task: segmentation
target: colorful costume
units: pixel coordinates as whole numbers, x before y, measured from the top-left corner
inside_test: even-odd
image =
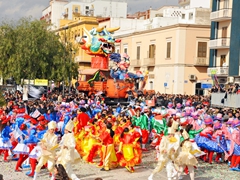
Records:
[[[54,133],[57,126],[55,121],[50,121],[52,122],[48,123],[48,130],[44,135],[42,140],[41,141],[41,156],[36,167],[34,176],[34,180],[36,180],[39,172],[40,172],[41,167],[47,163],[48,163],[48,170],[53,173],[54,168],[55,164],[55,153],[57,146],[57,141],[58,137]],[[54,176],[52,176],[52,179],[54,179]],[[49,131],[53,131],[54,132],[49,132]]]
[[[72,170],[72,164],[78,159],[80,159],[80,155],[78,153],[75,148],[75,144],[76,145],[74,136],[72,132],[74,125],[72,121],[70,120],[64,129],[69,132],[65,134],[64,134],[60,143],[61,144],[61,148],[59,152],[57,154],[58,160],[57,158],[57,163],[59,163],[63,165],[65,167],[66,171],[71,179],[74,180],[79,180]]]

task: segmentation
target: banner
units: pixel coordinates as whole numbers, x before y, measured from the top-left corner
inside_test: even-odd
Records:
[[[47,92],[47,86],[41,86],[29,85],[28,88],[28,98],[39,99],[40,99],[40,98],[44,93],[46,96]]]
[[[48,86],[48,80],[46,79],[35,79],[34,81],[34,85],[37,86]]]

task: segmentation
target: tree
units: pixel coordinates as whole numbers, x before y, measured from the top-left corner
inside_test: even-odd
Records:
[[[47,79],[56,81],[60,81],[65,80],[70,76],[76,76],[78,67],[76,63],[72,63],[72,50],[71,43],[67,46],[59,40],[59,36],[54,32],[48,30],[48,24],[44,21],[37,20],[33,20],[30,18],[23,18],[16,22],[12,21],[8,22],[2,22],[0,25],[0,73],[4,79],[11,77],[15,77],[14,78],[19,85],[21,79]]]

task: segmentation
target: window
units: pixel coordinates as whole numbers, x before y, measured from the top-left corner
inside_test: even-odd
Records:
[[[140,46],[137,46],[137,53],[136,57],[138,57],[135,59],[140,60]]]
[[[171,58],[171,42],[167,42],[167,47],[166,58]]]
[[[193,13],[189,13],[189,18],[190,20],[193,19]]]
[[[78,13],[78,7],[75,7],[75,11],[73,12]]]
[[[198,42],[198,57],[205,57],[206,59],[207,53],[207,42]]]
[[[185,14],[182,14],[182,19],[185,19]]]
[[[155,44],[151,44],[150,46],[149,44],[149,58],[155,58],[155,51],[156,47]]]
[[[88,10],[89,8],[89,6],[86,6],[85,9]]]
[[[127,48],[124,48],[124,53],[128,54],[127,53]]]

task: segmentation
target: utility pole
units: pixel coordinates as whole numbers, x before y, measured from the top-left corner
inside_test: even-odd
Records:
[[[67,52],[66,54],[67,42],[66,31],[68,28],[68,26],[64,26],[63,28],[65,32],[64,35],[65,50],[64,53],[64,65],[66,68],[66,58],[67,60],[66,56]],[[63,97],[65,94],[65,80],[64,78],[62,83],[63,89]]]

